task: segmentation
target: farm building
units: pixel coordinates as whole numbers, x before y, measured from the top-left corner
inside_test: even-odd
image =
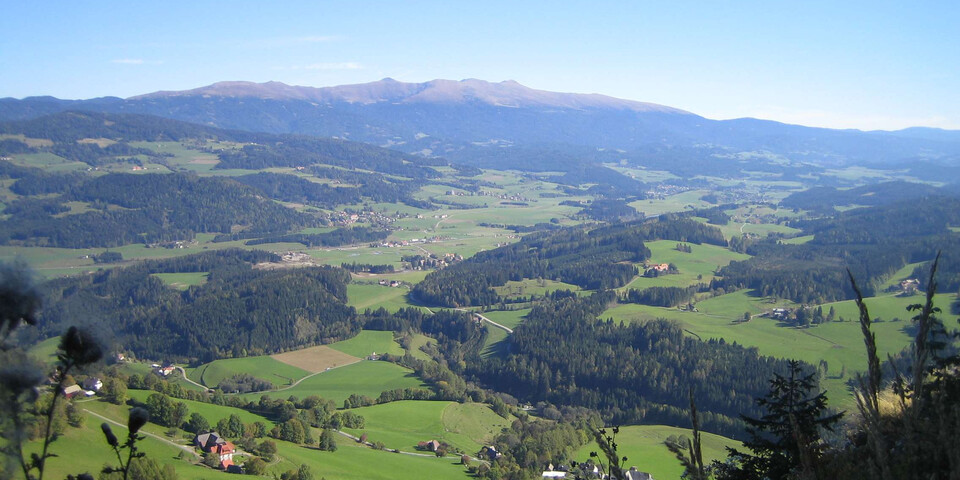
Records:
[[[193,441],[194,445],[206,453],[213,453],[219,455],[220,464],[220,468],[226,469],[233,465],[233,455],[236,450],[235,446],[230,442],[225,440],[216,432],[207,432],[209,433],[200,434],[195,437]]]

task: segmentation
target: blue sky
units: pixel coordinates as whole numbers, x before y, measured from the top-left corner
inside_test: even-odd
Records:
[[[713,118],[758,117],[799,124],[837,128],[894,129],[915,125],[960,129],[960,1],[881,2],[745,1],[502,2],[498,1],[268,2],[131,2],[7,2],[0,17],[0,98],[51,95],[61,98],[87,98],[110,95],[125,97],[154,91],[190,89],[223,80],[278,81],[296,85],[325,86],[373,81],[387,76],[403,81],[476,78],[492,81],[512,79],[533,88],[567,92],[596,93],[672,106]]]

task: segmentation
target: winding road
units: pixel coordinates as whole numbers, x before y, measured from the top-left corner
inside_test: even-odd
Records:
[[[205,386],[190,379],[187,375],[187,374],[183,368],[179,366],[175,366],[175,369],[179,370],[184,380],[204,390],[210,389],[208,388],[210,387]]]

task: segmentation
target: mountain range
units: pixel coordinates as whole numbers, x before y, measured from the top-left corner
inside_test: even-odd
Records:
[[[714,120],[671,107],[592,94],[556,93],[529,88],[513,81],[494,83],[473,79],[406,83],[387,78],[371,83],[320,88],[293,86],[281,83],[222,82],[186,91],[159,91],[125,99],[110,97],[82,100],[63,100],[50,97],[0,98],[0,121],[27,119],[66,110],[81,110],[148,114],[223,128],[274,133],[290,133],[345,138],[427,156],[440,156],[477,166],[506,167],[522,162],[534,169],[568,171],[563,162],[581,160],[634,163],[640,166],[681,163],[687,166],[714,162],[721,158],[776,158],[774,164],[805,165],[813,164],[828,168],[853,165],[893,167],[936,175],[932,170],[960,165],[960,131],[914,128],[890,132],[813,128],[755,119]]]

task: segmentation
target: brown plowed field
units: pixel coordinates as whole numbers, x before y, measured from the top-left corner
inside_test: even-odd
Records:
[[[338,351],[325,346],[316,346],[307,348],[273,355],[270,357],[286,364],[300,368],[313,373],[321,372],[329,368],[341,366],[357,362],[360,362],[359,358]]]

